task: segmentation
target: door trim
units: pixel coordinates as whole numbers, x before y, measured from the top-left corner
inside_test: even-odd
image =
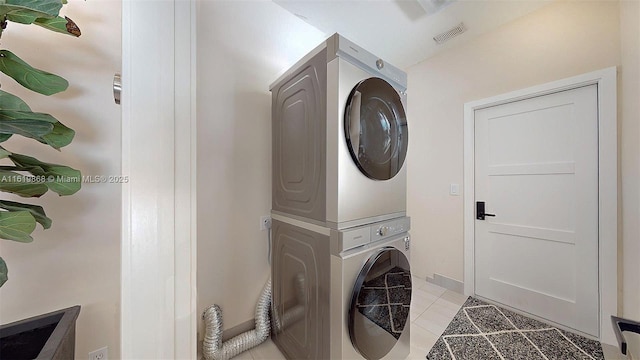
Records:
[[[121,353],[114,358],[131,359],[196,359],[197,339],[196,288],[196,97],[196,39],[196,0],[146,1],[124,0],[122,7],[122,174],[129,177],[129,182],[122,185],[121,279],[120,328]]]
[[[474,191],[475,143],[474,111],[480,109],[572,89],[597,83],[598,107],[598,162],[599,172],[598,176],[599,204],[598,236],[599,278],[600,332],[599,341],[614,345],[616,341],[610,322],[610,315],[617,315],[618,291],[617,262],[618,216],[617,200],[618,188],[617,157],[617,121],[616,66],[604,69],[488,98],[470,102],[464,104],[464,243],[464,293],[468,296],[475,296],[474,229],[475,224],[474,207],[475,196]]]

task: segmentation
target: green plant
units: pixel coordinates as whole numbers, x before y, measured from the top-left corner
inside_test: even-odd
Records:
[[[3,143],[0,147],[0,191],[11,193],[24,197],[39,197],[51,190],[61,196],[75,194],[81,187],[81,175],[79,171],[67,166],[43,162],[33,157],[12,152],[6,149]],[[73,130],[64,125],[51,115],[32,111],[25,102],[13,94],[0,90],[0,143],[5,142],[15,134],[34,140],[58,150],[71,142],[75,134]],[[60,11],[66,0],[0,0],[0,37],[9,22],[24,24],[34,24],[55,32],[76,36],[80,36],[80,30],[70,18],[58,16]],[[26,243],[33,241],[31,234],[38,223],[45,229],[50,228],[52,221],[46,215],[42,206],[10,201],[0,200],[0,238]],[[0,71],[12,78],[25,88],[47,96],[67,90],[68,82],[61,77],[32,67],[10,51],[2,49],[0,53]],[[7,267],[5,262],[0,256],[0,287],[7,281]]]

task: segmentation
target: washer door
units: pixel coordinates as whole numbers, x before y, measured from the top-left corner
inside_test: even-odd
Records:
[[[377,360],[382,358],[392,350],[408,323],[412,288],[409,262],[405,254],[393,247],[384,247],[370,257],[367,261],[357,277],[348,314],[348,328],[351,341],[356,350],[365,358],[371,360]]]
[[[347,144],[352,157],[357,166],[367,177],[377,180],[387,180],[393,178],[401,169],[406,156],[408,137],[407,123],[404,108],[398,93],[389,83],[382,79],[374,77],[359,82],[352,90],[347,100],[344,125]]]

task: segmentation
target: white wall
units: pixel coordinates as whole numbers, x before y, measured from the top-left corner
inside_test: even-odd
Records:
[[[2,194],[2,198],[41,204],[54,223],[50,229],[42,231],[39,225],[33,236],[35,241],[29,245],[0,239],[0,251],[9,268],[9,280],[0,290],[0,324],[79,304],[82,308],[77,324],[76,357],[86,359],[88,352],[107,345],[112,358],[119,354],[120,237],[120,186],[116,184],[84,184],[80,192],[70,197],[61,197],[50,193],[39,199],[24,199]],[[47,97],[25,90],[3,74],[0,78],[2,89],[16,94],[28,103],[34,111],[50,113],[77,132],[72,144],[58,152],[37,142],[15,137],[5,143],[10,150],[36,156],[44,161],[65,164],[81,170],[84,175],[116,175],[120,173],[120,108],[114,104],[111,85],[114,72],[119,72],[121,57],[121,1],[101,0],[84,1],[72,0],[63,8],[63,13],[76,21],[82,32],[80,39],[53,33],[36,26],[26,26],[10,23],[2,36],[2,47],[12,51],[34,66],[65,77],[71,85],[65,93]]]
[[[270,268],[267,262],[267,231],[259,231],[259,216],[269,214],[271,206],[271,96],[268,85],[292,64],[325,39],[325,35],[272,2],[203,1],[198,3],[197,105],[198,125],[198,259],[198,312],[215,303],[222,307],[225,330],[234,327],[253,319],[257,298],[270,273]]]
[[[463,184],[463,104],[467,102],[603,68],[620,64],[619,6],[617,2],[569,2],[559,1],[551,4],[531,14],[505,25],[470,42],[430,58],[408,69],[408,113],[411,129],[408,176],[408,211],[412,219],[412,270],[415,275],[424,278],[436,274],[463,281],[463,196],[449,196],[449,183]]]
[[[619,284],[620,295],[622,307],[622,315],[640,322],[640,263],[637,258],[640,254],[640,148],[639,144],[640,130],[640,1],[622,1],[620,8],[621,56],[621,64],[619,76],[620,82],[619,112],[621,187],[620,195],[622,226],[622,243],[620,247],[619,265],[621,277]],[[627,333],[631,351],[635,359],[640,359],[640,336]]]
[[[412,269],[418,277],[432,276],[436,273],[463,281],[462,197],[448,196],[448,183],[462,183],[463,151],[463,103],[611,66],[618,66],[620,195],[619,292],[621,314],[640,321],[640,266],[636,258],[640,252],[640,191],[640,150],[638,143],[640,132],[640,112],[638,107],[640,71],[640,8],[637,1],[622,1],[568,2],[560,1],[497,29],[472,42],[437,55],[409,69],[409,114],[412,130],[409,159],[409,212],[413,219],[412,244],[413,242]]]

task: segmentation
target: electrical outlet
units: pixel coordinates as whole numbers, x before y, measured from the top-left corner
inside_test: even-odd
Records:
[[[93,351],[89,353],[89,360],[108,360],[108,347],[104,347]]]
[[[271,228],[271,217],[269,216],[261,216],[260,219],[260,230],[266,230]]]

